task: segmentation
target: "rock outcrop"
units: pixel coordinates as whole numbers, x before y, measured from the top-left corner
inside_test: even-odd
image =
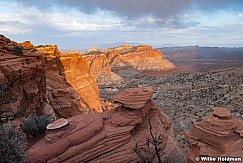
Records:
[[[198,156],[208,156],[216,158],[220,156],[225,157],[243,157],[243,120],[236,120],[230,113],[226,108],[214,107],[212,113],[205,118],[200,122],[195,122],[193,127],[189,135],[191,139],[192,147],[191,153],[189,158],[189,162],[199,162],[194,160]]]
[[[111,71],[111,66],[110,68],[109,60],[106,54],[103,54],[99,51],[91,52],[90,51],[89,55],[85,55],[83,56],[85,60],[86,60],[90,67],[92,72],[94,73],[95,78],[100,85],[105,85],[116,84],[122,82],[123,80],[119,75]]]
[[[126,46],[121,46],[117,48],[110,50],[108,56],[109,56],[110,64],[112,68],[123,67],[132,67],[139,70],[155,70],[162,71],[171,70],[176,68],[173,64],[166,59],[165,58],[161,52],[161,51],[154,49],[150,46],[141,45],[139,46],[134,46],[124,45]]]
[[[161,51],[154,49],[150,46],[141,45],[139,46],[122,45],[122,46],[114,48],[107,48],[109,49],[91,51],[85,54],[84,57],[89,64],[93,73],[94,73],[97,80],[99,84],[102,84],[110,82],[117,83],[122,81],[122,78],[113,72],[113,70],[120,69],[132,68],[136,70],[153,70],[162,71],[171,70],[176,68],[172,63],[165,59]],[[104,82],[105,78],[107,80]]]
[[[34,49],[34,45],[29,41],[26,41],[22,43],[19,43],[19,46],[23,47],[25,49],[29,50],[30,49]]]
[[[144,162],[143,157],[147,157],[147,149],[150,153],[150,161],[159,162],[153,145],[151,144],[147,147],[148,140],[152,141],[152,136],[150,132],[160,141],[157,146],[160,158],[163,162],[183,162],[184,158],[179,150],[174,138],[172,126],[169,118],[154,105],[150,99],[153,93],[153,89],[149,87],[150,88],[136,88],[128,90],[114,97],[115,101],[122,104],[114,110],[108,112],[74,116],[75,117],[68,118],[68,123],[66,126],[53,130],[48,130],[45,137],[30,148],[27,153],[27,162],[31,163],[46,162],[86,162],[99,163],[111,162],[115,163],[126,162]],[[130,105],[132,100],[137,105]]]
[[[21,54],[21,56],[16,55],[13,48],[18,46],[18,44],[5,37],[2,35],[0,35],[0,109],[1,111],[5,110],[9,110],[9,114],[18,113],[16,112],[28,114],[32,112],[40,114],[43,112],[43,108],[45,103],[46,82],[45,69],[45,61],[40,55],[34,54],[31,56],[25,56],[25,53]]]
[[[102,112],[101,101],[99,95],[99,91],[97,83],[87,63],[80,55],[76,54],[62,54],[58,49],[56,45],[52,46],[50,45],[48,46],[39,46],[35,49],[41,53],[44,53],[47,58],[47,67],[46,71],[47,77],[47,93],[49,101],[49,106],[53,107],[59,117],[63,117],[65,118],[89,111],[93,112],[94,111]]]

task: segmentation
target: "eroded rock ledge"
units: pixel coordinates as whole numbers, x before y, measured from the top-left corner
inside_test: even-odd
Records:
[[[133,151],[137,144],[138,149],[146,149],[146,140],[147,138],[151,139],[150,129],[148,121],[149,118],[152,126],[152,131],[155,136],[161,135],[162,141],[158,147],[160,156],[163,161],[178,162],[183,162],[184,158],[181,153],[174,138],[173,130],[170,119],[154,105],[150,99],[154,91],[151,87],[145,88],[133,88],[119,94],[114,97],[114,101],[122,104],[114,110],[108,112],[74,116],[67,119],[69,123],[64,127],[54,130],[49,130],[44,138],[29,149],[27,155],[27,162],[33,162],[37,163],[46,161],[51,162],[90,162],[94,163],[101,162],[113,163],[128,162],[134,162],[141,161],[137,154]],[[151,160],[157,162],[154,146],[150,145],[150,152]],[[131,102],[133,101],[135,105]]]

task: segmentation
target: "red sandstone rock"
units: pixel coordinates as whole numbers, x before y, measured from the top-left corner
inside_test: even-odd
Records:
[[[0,110],[10,108],[12,113],[15,113],[20,111],[23,113],[28,114],[31,112],[38,113],[42,113],[45,102],[45,97],[46,87],[45,83],[46,78],[45,73],[45,60],[38,55],[30,57],[24,56],[20,57],[20,56],[13,55],[12,51],[12,47],[18,44],[0,34],[0,79],[1,83],[0,90],[1,97]]]
[[[51,105],[59,116],[65,118],[89,111],[95,111],[102,112],[101,101],[99,95],[99,91],[97,83],[87,63],[80,55],[76,54],[63,54],[58,50],[57,46],[52,46],[40,46],[36,48],[39,52],[46,54],[47,60],[47,83],[48,97]]]
[[[208,116],[204,118],[202,122],[195,122],[193,127],[189,135],[191,139],[192,147],[191,153],[189,159],[192,162],[199,162],[195,160],[196,156],[207,156],[216,157],[220,156],[237,157],[243,157],[243,137],[239,134],[243,132],[242,131],[243,121],[239,121],[233,118],[230,113],[226,108],[220,108],[218,107],[213,109],[213,113]]]
[[[154,89],[151,87],[146,87],[144,88],[133,88],[123,92],[113,97],[114,101],[119,103],[126,107],[134,109],[138,109],[143,107],[147,101],[151,98],[154,92]]]
[[[146,139],[151,139],[150,128],[148,122],[149,118],[152,125],[152,131],[155,137],[161,135],[163,139],[158,148],[162,161],[178,162],[182,162],[184,158],[179,150],[174,138],[172,126],[169,118],[154,105],[150,99],[149,101],[147,94],[144,94],[144,89],[142,88],[137,90],[141,96],[145,95],[143,103],[146,103],[139,109],[129,109],[134,106],[125,107],[122,105],[116,109],[108,112],[74,116],[66,120],[70,123],[66,126],[56,130],[48,131],[44,138],[29,149],[27,153],[27,162],[32,163],[44,162],[46,161],[51,163],[58,162],[81,162],[104,163],[136,162],[141,161],[137,154],[133,151],[137,144],[139,149],[144,148],[143,152],[146,152]],[[154,162],[158,162],[154,148],[151,144],[149,147],[151,159]],[[130,103],[130,100],[136,100],[136,95],[130,94],[128,101],[129,102],[123,101],[124,104]],[[120,97],[123,97],[124,93],[121,93]],[[135,92],[132,88],[131,92]],[[151,88],[149,88],[151,94]],[[129,93],[129,90],[125,92]]]
[[[25,49],[33,49],[34,48],[33,44],[29,41],[26,41],[22,43],[19,43],[19,46],[23,47]]]
[[[172,63],[165,59],[161,51],[153,49],[152,48],[151,46],[147,46],[143,45],[138,46],[122,45],[122,46],[115,48],[111,48],[102,50],[98,50],[87,53],[89,54],[84,55],[85,59],[89,64],[93,73],[95,74],[96,79],[98,79],[98,83],[104,84],[109,82],[107,81],[103,82],[102,79],[107,79],[114,83],[115,82],[121,82],[122,78],[112,72],[113,69],[122,68],[132,68],[140,70],[153,70],[164,71],[174,69],[176,68]]]

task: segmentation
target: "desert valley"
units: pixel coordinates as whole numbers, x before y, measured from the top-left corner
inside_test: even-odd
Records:
[[[239,160],[243,155],[243,48],[237,48],[181,47],[156,49],[147,45],[132,46],[127,44],[102,50],[94,49],[80,53],[76,52],[62,52],[57,45],[33,45],[29,40],[19,44],[1,34],[0,39],[0,102],[1,137],[2,141],[1,148],[5,150],[1,155],[3,162],[8,162],[12,158],[5,154],[9,150],[16,152],[13,162],[19,161],[36,162],[176,162],[195,162],[195,157],[202,156],[219,157],[223,159],[229,157]],[[6,123],[17,125],[17,131],[23,137],[13,137],[4,127]],[[9,144],[3,141],[8,138],[15,144],[8,149]]]

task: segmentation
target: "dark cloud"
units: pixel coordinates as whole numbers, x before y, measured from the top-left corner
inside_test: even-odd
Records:
[[[224,9],[243,10],[243,5],[242,0],[41,0],[43,1],[35,0],[17,0],[21,3],[29,5],[33,5],[38,7],[45,8],[45,9],[54,5],[58,5],[64,7],[74,7],[79,9],[87,13],[93,13],[98,9],[111,11],[118,15],[123,16],[127,18],[134,18],[146,15],[152,15],[161,18],[167,18],[175,15],[179,13],[185,12],[193,8],[193,9],[209,11],[214,11],[218,9]]]

